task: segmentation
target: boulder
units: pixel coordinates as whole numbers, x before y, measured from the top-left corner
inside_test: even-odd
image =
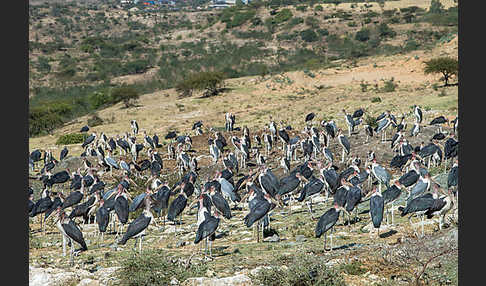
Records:
[[[208,285],[217,286],[246,286],[253,285],[251,279],[247,276],[243,274],[238,275],[229,277],[219,278],[209,278],[205,277],[189,278],[180,285],[187,286],[194,286],[198,285],[203,286],[210,286]]]

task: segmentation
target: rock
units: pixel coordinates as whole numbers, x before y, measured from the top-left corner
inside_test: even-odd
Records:
[[[76,285],[79,286],[98,286],[101,284],[96,280],[95,280],[88,278],[86,278],[82,280]]]
[[[206,276],[209,277],[214,277],[215,275],[214,271],[213,271],[209,269],[208,269],[206,273]]]
[[[340,259],[338,258],[336,259],[332,259],[330,260],[326,263],[324,264],[327,266],[333,266],[341,264],[345,262],[344,259]]]
[[[275,234],[272,236],[264,239],[263,241],[270,242],[279,242],[280,240],[279,236],[276,234]]]
[[[170,282],[170,285],[180,285],[180,282],[174,277],[173,277]]]
[[[256,268],[251,270],[250,273],[250,275],[254,276],[258,274],[258,272],[260,272],[262,270],[267,269],[271,269],[271,267],[267,266],[258,266],[260,267],[256,267]]]
[[[175,247],[178,248],[182,247],[186,245],[186,242],[184,241],[179,241],[177,242]]]
[[[108,268],[103,268],[95,272],[96,277],[99,280],[100,284],[105,285],[109,284],[110,281],[114,281],[115,280],[114,275],[115,271],[116,271],[121,267],[106,267]]]
[[[305,236],[303,235],[297,235],[295,238],[296,242],[305,242],[307,240]]]
[[[195,285],[208,286],[210,285],[215,286],[246,286],[253,285],[250,278],[244,274],[240,274],[234,276],[222,278],[209,278],[205,277],[189,278],[181,284],[184,286],[197,286]]]
[[[49,268],[35,268],[31,267],[29,270],[29,285],[42,285],[46,286],[65,285],[72,284],[72,283],[88,277],[90,274],[89,272],[84,270],[66,271],[65,269]]]

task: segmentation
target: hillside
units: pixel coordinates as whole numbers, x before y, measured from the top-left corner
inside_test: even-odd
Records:
[[[429,142],[438,127],[426,125],[440,114],[451,120],[458,115],[458,85],[443,87],[439,74],[424,74],[425,61],[442,56],[458,58],[457,22],[452,25],[454,1],[444,1],[440,16],[428,13],[432,1],[401,0],[387,1],[382,9],[375,2],[338,4],[311,3],[262,5],[250,9],[175,13],[165,11],[156,21],[146,12],[133,12],[103,3],[86,10],[74,4],[53,7],[41,4],[32,10],[29,40],[36,43],[30,51],[31,107],[42,108],[60,103],[77,107],[49,131],[29,137],[29,152],[35,149],[50,149],[57,160],[64,145],[70,150],[66,160],[54,168],[54,172],[81,167],[81,144],[55,145],[61,135],[76,133],[96,115],[103,121],[89,130],[112,137],[130,131],[130,119],[136,119],[141,129],[136,142],[143,142],[143,130],[149,135],[158,134],[163,146],[157,150],[165,160],[161,176],[172,186],[177,180],[175,161],[167,159],[167,140],[162,139],[168,131],[191,135],[193,156],[209,155],[208,140],[212,130],[224,130],[224,114],[229,111],[236,115],[236,127],[249,127],[251,136],[261,133],[272,119],[292,126],[291,137],[299,135],[303,128],[305,114],[316,113],[315,122],[333,119],[339,127],[346,129],[342,109],[351,112],[361,107],[366,110],[364,121],[372,119],[385,110],[389,110],[396,116],[405,115],[406,137],[414,147]],[[411,285],[423,269],[420,281],[423,285],[458,285],[458,260],[457,237],[459,219],[457,205],[448,213],[443,228],[438,230],[436,219],[425,219],[425,236],[421,238],[419,223],[411,225],[407,217],[400,217],[397,207],[405,203],[406,193],[402,192],[394,207],[394,225],[382,224],[379,235],[371,230],[369,202],[359,204],[356,221],[343,215],[335,227],[332,251],[324,251],[324,238],[315,238],[314,231],[317,220],[312,219],[305,203],[293,203],[292,207],[278,207],[272,211],[269,231],[265,231],[264,242],[258,243],[242,220],[249,210],[246,203],[232,210],[233,219],[221,221],[213,246],[213,260],[199,253],[202,243],[195,246],[196,210],[185,210],[176,236],[173,222],[151,224],[143,241],[143,256],[133,251],[133,238],[124,246],[117,246],[114,232],[106,232],[103,239],[95,235],[96,225],[79,223],[89,249],[74,258],[74,266],[69,266],[69,255],[62,257],[62,238],[51,218],[44,235],[40,231],[39,217],[29,218],[29,277],[31,285],[141,285],[148,282],[152,285],[304,285],[292,281],[309,281],[316,277],[324,280],[323,285]],[[182,99],[172,86],[186,74],[204,69],[224,71],[228,74],[223,91],[216,96],[203,98],[198,94]],[[399,170],[388,168],[393,155],[389,142],[380,145],[376,136],[366,143],[362,124],[350,138],[351,154],[364,160],[369,149],[376,152],[378,162],[391,172],[393,182],[400,174]],[[109,94],[110,90],[123,84],[135,87],[142,94],[134,107],[125,108],[121,102],[91,108],[89,99],[91,94]],[[412,105],[420,105],[424,111],[424,125],[418,137],[408,137],[413,122]],[[201,157],[199,174],[201,182],[222,168],[222,164],[212,165],[210,157]],[[280,179],[285,175],[279,165],[282,151],[275,149],[266,163]],[[331,207],[332,201],[318,195],[313,202],[314,217],[318,217]],[[271,24],[273,10],[290,9],[292,17],[278,24]],[[34,200],[39,199],[42,185],[32,171],[28,184],[34,188]],[[337,159],[334,164],[343,170],[345,165],[338,162],[341,157],[341,146],[333,139],[329,146]],[[121,177],[120,171],[114,170],[114,177],[104,173],[103,179],[111,190]],[[429,168],[434,180],[444,183],[444,166]],[[229,28],[236,14],[254,11],[243,23]],[[145,180],[135,179],[140,186],[128,189],[133,198],[145,190]],[[303,30],[314,30],[319,40],[307,42],[300,36]],[[204,123],[204,134],[197,135],[191,130],[193,123],[200,120]],[[358,41],[355,34],[364,28],[369,28],[369,40]],[[38,70],[43,57],[48,59],[50,72]],[[228,141],[231,135],[241,136],[242,131],[222,132]],[[235,175],[235,182],[248,172],[248,167]],[[404,16],[408,12],[415,15],[409,24]],[[76,69],[72,76],[64,76],[70,68]],[[130,221],[140,214],[140,210],[130,214]],[[129,160],[115,151],[114,158]],[[141,67],[139,73],[133,73],[132,66]],[[144,147],[140,160],[147,157]],[[257,164],[253,156],[249,163]],[[452,129],[444,125],[446,133]],[[291,169],[299,163],[291,162]]]
[[[222,71],[228,79],[250,76],[276,75],[285,72],[322,69],[340,67],[343,60],[351,63],[376,57],[404,55],[412,51],[429,51],[438,44],[451,40],[457,33],[457,7],[450,1],[442,1],[442,6],[432,11],[423,6],[429,1],[386,1],[382,8],[376,3],[344,3],[337,5],[309,2],[295,2],[290,1],[284,3],[255,1],[251,5],[228,8],[223,10],[179,11],[160,10],[123,7],[112,4],[84,5],[74,2],[64,4],[38,5],[29,7],[29,94],[31,107],[29,131],[30,137],[47,134],[64,123],[77,117],[95,112],[103,107],[93,99],[94,93],[109,97],[112,89],[124,84],[132,86],[142,94],[171,88],[189,75],[204,71]],[[54,105],[58,108],[47,108]]]

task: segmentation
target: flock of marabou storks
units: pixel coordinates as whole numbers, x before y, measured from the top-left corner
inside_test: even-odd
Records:
[[[428,124],[424,123],[424,116],[419,106],[414,106],[413,112],[402,114],[399,121],[390,111],[383,112],[373,121],[363,121],[365,110],[361,108],[350,114],[343,110],[344,121],[348,130],[347,135],[333,120],[316,122],[314,113],[305,115],[303,130],[297,130],[281,121],[278,125],[270,116],[270,123],[250,136],[249,127],[235,127],[235,114],[225,114],[225,131],[204,127],[202,120],[193,124],[192,130],[196,136],[208,133],[209,153],[193,151],[191,136],[169,132],[165,137],[167,143],[162,146],[156,133],[151,138],[146,132],[140,133],[136,120],[130,120],[131,131],[112,137],[94,132],[83,142],[82,166],[73,172],[67,168],[53,174],[54,167],[69,158],[67,147],[63,148],[57,161],[50,150],[35,150],[30,153],[29,164],[32,179],[40,180],[43,185],[39,200],[33,201],[34,190],[29,186],[29,216],[40,218],[40,232],[45,234],[46,221],[53,217],[63,238],[63,255],[66,256],[66,246],[70,246],[71,259],[80,252],[88,249],[79,224],[75,220],[82,217],[84,224],[94,224],[99,239],[110,228],[115,236],[115,245],[125,245],[130,238],[134,238],[134,250],[138,240],[141,253],[143,237],[151,224],[166,224],[166,219],[174,224],[174,235],[177,236],[177,225],[182,224],[182,213],[197,207],[197,230],[194,243],[205,242],[205,254],[212,258],[211,245],[221,221],[234,219],[231,211],[247,209],[243,222],[248,228],[253,227],[253,235],[259,243],[266,227],[270,228],[270,215],[274,209],[288,209],[291,213],[293,204],[305,203],[314,220],[313,201],[321,195],[320,201],[331,202],[332,207],[321,215],[316,224],[315,231],[316,238],[325,235],[324,246],[326,250],[327,234],[332,233],[341,213],[347,214],[349,224],[354,210],[356,220],[358,205],[368,202],[371,222],[378,235],[383,218],[389,225],[388,218],[391,211],[391,224],[394,224],[393,212],[398,211],[402,217],[410,214],[409,220],[413,228],[412,217],[420,217],[423,237],[424,219],[438,217],[439,229],[443,225],[446,214],[457,205],[458,189],[458,145],[457,136],[458,118],[449,121],[443,116],[435,118]],[[438,129],[428,144],[413,147],[407,139],[418,135],[424,128]],[[378,146],[389,147],[394,156],[391,162],[378,162],[374,150]],[[437,183],[428,172],[431,166],[448,173],[447,185]],[[369,145],[369,150],[363,160],[358,156],[352,156],[351,142],[356,145]],[[175,160],[175,168],[165,170],[164,161]],[[165,178],[171,175],[179,178],[171,187]],[[207,166],[198,166],[198,161],[205,157],[209,157]],[[402,194],[406,197],[404,205],[394,206]],[[142,210],[139,216],[130,221],[129,213]],[[413,118],[413,126],[407,130],[406,116]],[[129,190],[146,190],[132,198]],[[274,170],[283,170],[283,177],[276,177]],[[361,131],[367,136],[364,142],[357,136]],[[138,186],[134,180],[145,182],[145,186]],[[80,244],[81,248],[74,250],[74,242]],[[394,135],[386,140],[387,131]],[[87,134],[89,126],[80,129]]]

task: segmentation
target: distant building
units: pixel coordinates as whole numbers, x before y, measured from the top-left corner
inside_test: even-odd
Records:
[[[236,0],[212,0],[212,4],[209,5],[210,8],[223,8],[230,7],[236,5]],[[251,2],[251,0],[242,0],[243,5],[244,4],[247,4]]]

